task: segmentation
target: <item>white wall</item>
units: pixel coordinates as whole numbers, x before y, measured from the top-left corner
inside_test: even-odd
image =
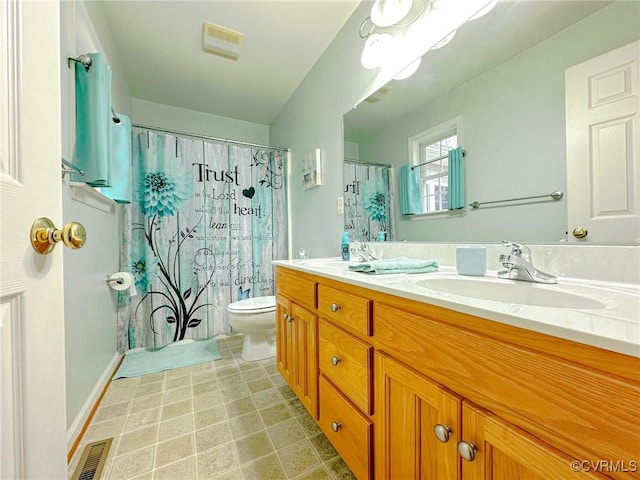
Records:
[[[395,161],[396,167],[408,163],[408,137],[458,116],[462,118],[462,134],[459,142],[466,150],[466,181],[467,203],[546,194],[556,190],[566,191],[566,146],[564,94],[564,69],[628,43],[639,37],[640,4],[636,2],[616,2],[586,19],[409,114],[360,144],[360,156],[372,162]],[[525,242],[555,242],[567,237],[566,197],[561,200],[470,210],[462,217],[412,220],[407,216],[402,216],[396,203],[397,240],[408,240],[494,242],[504,238]]]
[[[119,224],[114,202],[106,203],[111,212],[106,212],[73,200],[68,175],[63,182],[63,222],[77,221],[83,224],[87,232],[86,246],[79,250],[63,249],[64,269],[65,339],[67,411],[68,443],[76,436],[100,387],[100,379],[110,372],[116,359],[116,321],[117,297],[105,284],[106,275],[119,270]],[[107,33],[108,29],[101,15],[101,5],[91,2],[85,4],[78,2],[61,2],[61,55],[64,65],[61,69],[61,84],[63,157],[72,161],[75,138],[75,70],[67,66],[67,57],[76,57],[81,54],[99,51],[104,53],[112,68],[113,78],[112,87],[114,108],[119,112],[130,113],[130,106],[128,89],[120,73],[118,55]]]
[[[268,145],[269,139],[269,126],[229,118],[146,101],[138,99],[132,99],[133,108],[132,121],[138,124],[189,133],[263,145]]]
[[[342,115],[356,104],[365,88],[372,80],[375,72],[360,68],[360,55],[363,42],[358,33],[361,22],[368,17],[371,6],[370,2],[363,2],[356,10],[271,125],[270,144],[291,147],[291,156],[289,182],[289,203],[292,222],[292,246],[294,251],[301,247],[306,248],[307,254],[313,257],[328,256],[338,256],[344,221],[343,215],[336,212],[336,198],[342,196],[344,187],[342,180],[343,146]],[[301,158],[314,148],[321,148],[323,155],[323,185],[309,190],[302,190]]]

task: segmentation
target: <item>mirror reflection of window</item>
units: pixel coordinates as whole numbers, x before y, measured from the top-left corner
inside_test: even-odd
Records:
[[[449,190],[448,185],[448,151],[458,147],[458,120],[454,119],[415,136],[410,139],[412,155],[412,163],[419,172],[419,184],[421,188],[421,194],[422,212],[427,214],[448,211]]]

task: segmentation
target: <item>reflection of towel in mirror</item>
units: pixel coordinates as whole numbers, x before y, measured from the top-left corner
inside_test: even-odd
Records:
[[[413,259],[405,257],[397,257],[395,258],[385,259],[359,263],[349,265],[349,270],[359,272],[373,274],[413,273],[426,273],[438,271],[439,265],[436,260],[431,260]]]

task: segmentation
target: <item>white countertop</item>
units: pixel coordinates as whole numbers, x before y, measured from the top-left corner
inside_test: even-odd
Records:
[[[438,272],[419,274],[396,274],[374,275],[348,271],[348,262],[341,262],[337,258],[298,260],[279,260],[272,263],[342,282],[484,318],[514,326],[633,356],[640,357],[640,287],[635,284],[612,283],[563,278],[558,278],[558,284],[547,285],[518,281],[498,279],[495,271],[488,271],[484,277],[470,277],[457,275],[454,267],[441,266]],[[475,281],[497,282],[502,284],[515,283],[528,287],[551,290],[579,295],[601,302],[601,307],[592,309],[547,307],[480,299],[433,290],[423,285],[426,279],[456,279]]]

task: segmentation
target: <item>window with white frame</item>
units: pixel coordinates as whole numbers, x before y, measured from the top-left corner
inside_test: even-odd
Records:
[[[427,214],[448,211],[448,151],[458,147],[459,119],[456,118],[412,137],[409,140],[409,150],[411,154],[411,163],[419,172],[419,180],[422,212]]]

